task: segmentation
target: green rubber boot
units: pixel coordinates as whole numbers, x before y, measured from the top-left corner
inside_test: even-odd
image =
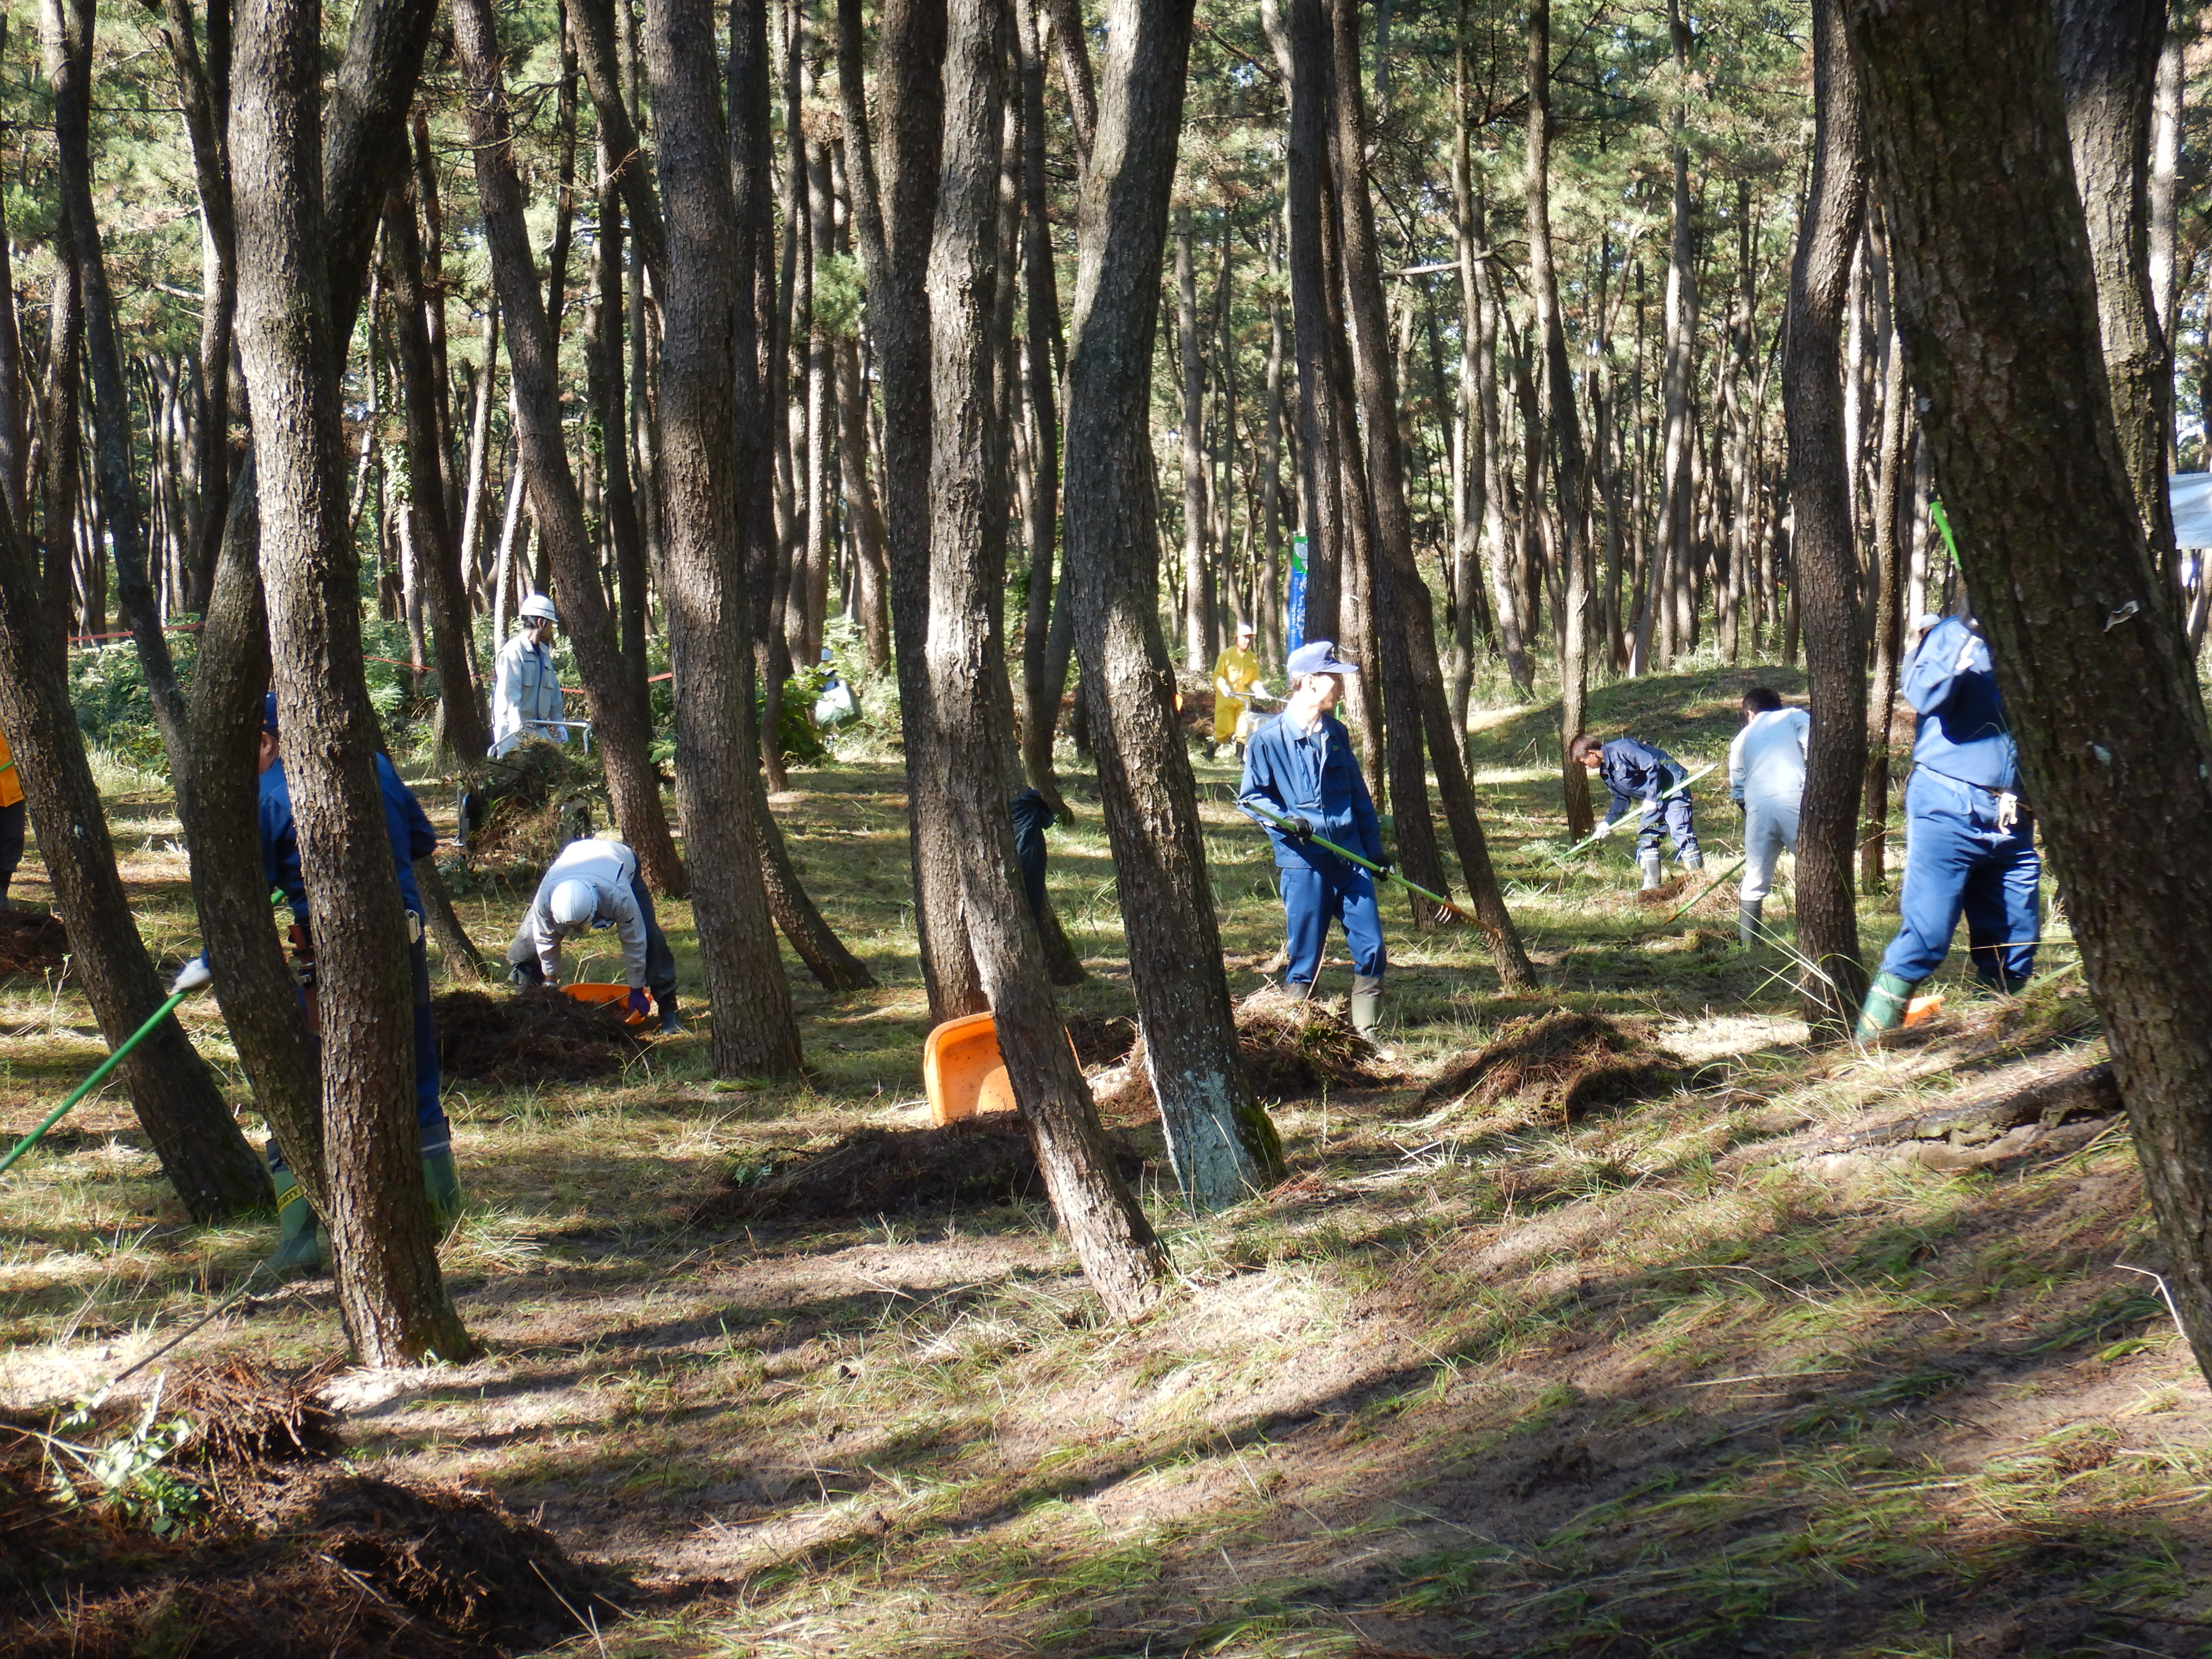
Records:
[[[1869,1042],[1902,1025],[1908,1004],[1915,986],[1893,975],[1885,972],[1877,975],[1870,987],[1854,1032],[1855,1041]]]
[[[325,1260],[325,1243],[312,1207],[289,1167],[280,1167],[271,1170],[280,1225],[280,1238],[276,1249],[268,1260],[267,1266],[276,1272],[321,1266]]]
[[[434,1224],[441,1236],[451,1231],[461,1216],[462,1197],[450,1142],[434,1148],[424,1148],[420,1159]]]

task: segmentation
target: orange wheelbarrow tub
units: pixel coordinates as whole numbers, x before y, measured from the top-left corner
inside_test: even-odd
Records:
[[[630,989],[626,984],[579,981],[562,987],[563,994],[581,1003],[594,1005],[620,1005],[626,1001]],[[624,1017],[627,1023],[632,1025],[641,1025],[648,1023],[649,1016],[627,1012]]]
[[[924,1082],[933,1123],[939,1126],[985,1113],[1017,1111],[1018,1106],[999,1046],[993,1016],[987,1012],[950,1020],[932,1030],[926,1042],[923,1060]]]

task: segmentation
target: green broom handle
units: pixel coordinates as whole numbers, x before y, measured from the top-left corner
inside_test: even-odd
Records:
[[[33,1147],[70,1109],[100,1084],[125,1056],[166,1018],[190,991],[173,993],[142,1026],[105,1060],[78,1088],[66,1098],[40,1124],[0,1160],[0,1173],[3,1173]]]

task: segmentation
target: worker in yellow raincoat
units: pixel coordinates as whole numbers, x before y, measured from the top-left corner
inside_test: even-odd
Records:
[[[1218,746],[1231,743],[1240,761],[1243,752],[1243,739],[1238,726],[1253,694],[1267,695],[1261,678],[1263,666],[1251,649],[1255,631],[1250,623],[1239,623],[1235,644],[1221,651],[1213,669],[1214,715],[1212,741],[1206,745],[1206,758],[1212,759]]]

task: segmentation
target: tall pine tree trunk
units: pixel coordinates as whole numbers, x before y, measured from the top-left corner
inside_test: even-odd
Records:
[[[1796,869],[1798,950],[1809,963],[1800,989],[1815,1029],[1838,1033],[1854,1018],[1866,991],[1852,889],[1852,858],[1866,748],[1866,665],[1858,605],[1858,569],[1843,423],[1840,331],[1866,199],[1865,119],[1857,82],[1845,53],[1838,0],[1813,0],[1815,125],[1812,173],[1792,269],[1784,392],[1793,518],[1792,598],[1801,614],[1810,688],[1811,724]]]
[[[441,1279],[418,1152],[405,930],[375,769],[379,731],[362,670],[357,566],[343,511],[337,318],[349,316],[330,276],[345,251],[332,248],[326,218],[319,113],[319,19],[317,6],[279,0],[246,15],[238,43],[238,88],[231,125],[240,271],[238,337],[254,412],[254,447],[279,711],[318,963],[330,1221],[342,1315],[359,1358],[370,1364],[416,1364],[432,1353],[453,1360],[474,1351]]]
[[[994,312],[1005,52],[995,0],[951,0],[945,49],[943,167],[927,276],[933,428],[929,491],[932,607],[927,639],[930,749],[923,758],[967,852],[958,878],[969,939],[995,1022],[1000,1048],[1056,1212],[1093,1287],[1115,1317],[1133,1317],[1157,1301],[1168,1267],[1165,1255],[1109,1154],[1091,1099],[1048,986],[1041,939],[1020,890],[1002,785],[1011,757],[1000,713],[1004,662],[1001,617],[1006,553],[1003,426],[994,418]]]
[[[693,844],[736,841],[736,856],[696,859],[692,876],[717,1074],[795,1075],[801,1063],[799,1042],[760,873],[757,735],[744,574],[738,552],[738,472],[734,452],[732,367],[754,343],[736,322],[753,272],[739,248],[708,0],[653,0],[644,28],[647,76],[655,110],[667,240],[660,367],[661,487],[667,508],[668,616],[677,690],[679,805]]]

